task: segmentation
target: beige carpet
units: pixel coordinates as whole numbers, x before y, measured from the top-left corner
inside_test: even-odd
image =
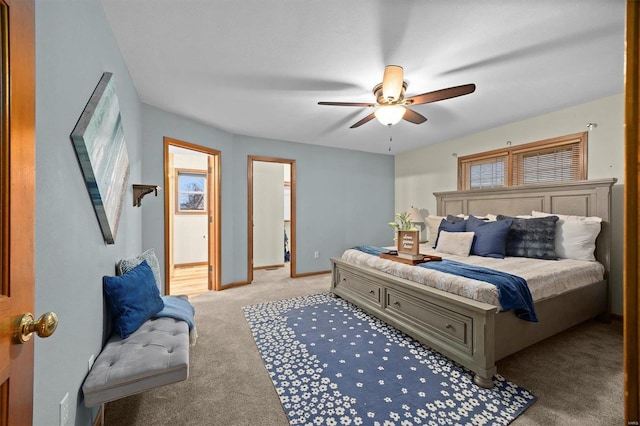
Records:
[[[191,349],[189,380],[106,404],[105,425],[199,425],[228,426],[237,425],[286,426],[288,422],[252,337],[241,306],[329,291],[330,275],[324,275],[293,280],[287,277],[288,271],[256,271],[254,284],[217,292],[210,292],[190,299],[196,308],[196,320],[199,336],[197,345]],[[538,396],[538,401],[511,424],[516,426],[535,425],[617,425],[623,422],[622,324],[618,321],[607,324],[594,321],[585,323],[498,362],[499,373]]]

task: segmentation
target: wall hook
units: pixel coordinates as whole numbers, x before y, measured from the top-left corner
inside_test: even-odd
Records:
[[[589,131],[592,131],[596,126],[597,128],[597,123],[587,123],[587,124],[586,128],[587,127]]]
[[[162,188],[156,185],[133,184],[133,205],[136,207],[140,207],[142,198],[147,194],[152,193],[150,192],[155,192],[156,197],[159,189],[160,191]]]

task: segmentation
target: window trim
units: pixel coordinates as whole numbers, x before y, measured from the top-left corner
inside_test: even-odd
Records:
[[[175,215],[204,215],[208,214],[208,199],[207,195],[208,179],[208,170],[175,168],[175,173]],[[204,198],[204,210],[184,210],[180,209],[180,198],[181,192],[179,188],[179,179],[181,174],[202,175],[204,178],[204,188],[203,192]]]
[[[514,156],[529,152],[543,151],[549,149],[578,143],[579,148],[578,171],[578,180],[587,180],[587,164],[588,132],[582,132],[508,147],[458,157],[458,190],[470,190],[470,178],[466,172],[465,164],[486,160],[495,159],[506,156],[504,185],[498,187],[522,186],[513,182]]]

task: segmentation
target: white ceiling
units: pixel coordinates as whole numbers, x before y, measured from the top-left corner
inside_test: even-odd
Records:
[[[101,0],[142,102],[199,121],[229,133],[388,154],[389,136],[393,137],[391,154],[409,150],[618,93],[623,91],[625,0],[617,0],[167,0]],[[403,65],[408,96],[468,83],[478,85],[473,94],[411,108],[427,117],[428,122],[418,125],[403,121],[389,129],[374,120],[354,130],[348,127],[370,113],[371,109],[316,105],[320,101],[375,102],[371,89],[381,81],[386,64]]]

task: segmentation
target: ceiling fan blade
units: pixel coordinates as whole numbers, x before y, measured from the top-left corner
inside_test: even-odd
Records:
[[[351,126],[349,127],[352,128],[356,128],[366,123],[375,118],[375,114],[373,112]]]
[[[427,119],[427,118],[420,114],[407,108],[402,118],[405,120],[415,124],[420,124],[428,120]]]
[[[342,106],[363,107],[373,107],[377,105],[373,103],[365,103],[343,102],[318,102],[318,105]]]
[[[391,102],[398,100],[401,94],[403,83],[403,69],[401,66],[393,65],[387,65],[384,72],[382,86],[383,98],[388,101]]]
[[[468,84],[464,85],[458,86],[426,93],[406,98],[405,100],[408,105],[416,105],[434,102],[469,94],[474,92],[476,87],[475,84]]]

